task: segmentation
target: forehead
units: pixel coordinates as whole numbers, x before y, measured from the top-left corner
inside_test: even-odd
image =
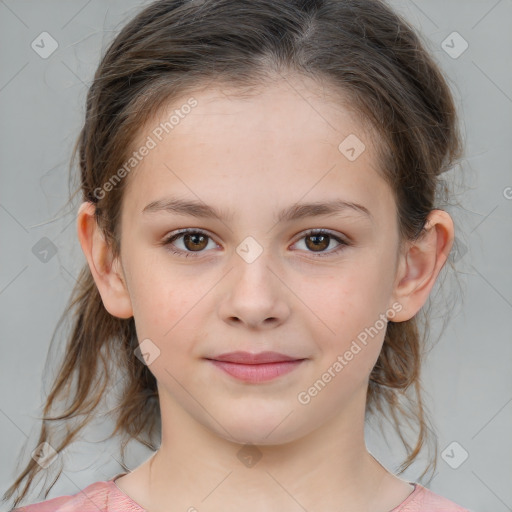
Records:
[[[167,191],[201,198],[222,187],[235,193],[245,195],[248,205],[251,194],[276,203],[285,192],[289,199],[299,200],[298,195],[310,194],[308,199],[313,200],[313,195],[338,189],[361,196],[373,189],[373,200],[385,193],[386,183],[381,179],[374,135],[349,106],[349,99],[332,93],[311,80],[295,77],[289,77],[268,84],[250,92],[219,86],[191,91],[172,101],[141,129],[134,148],[139,148],[151,139],[152,148],[138,164],[129,177],[129,186],[125,193],[140,212],[149,201],[158,199]]]
[[[245,135],[244,130],[250,130],[253,135],[248,142],[254,145],[259,141],[275,140],[275,133],[280,134],[276,144],[285,140],[314,142],[314,139],[329,139],[333,143],[347,136],[347,130],[353,130],[365,139],[367,147],[375,142],[375,135],[369,123],[363,123],[363,119],[354,109],[351,98],[340,90],[336,90],[307,77],[291,75],[250,87],[239,88],[219,83],[201,87],[181,95],[164,106],[139,132],[138,143],[150,133],[160,142],[163,137],[167,145],[175,141],[179,144],[202,137],[214,138],[222,132],[230,131],[233,138]]]

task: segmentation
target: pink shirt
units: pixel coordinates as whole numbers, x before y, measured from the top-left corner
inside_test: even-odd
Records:
[[[10,512],[146,512],[144,509],[118,488],[114,480],[127,473],[121,473],[107,481],[98,481],[91,484],[78,493],[54,498],[41,502],[15,509]],[[466,509],[443,497],[432,492],[418,483],[410,482],[415,487],[412,493],[399,505],[389,512],[472,512]]]

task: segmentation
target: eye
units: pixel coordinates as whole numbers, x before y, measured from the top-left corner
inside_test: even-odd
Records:
[[[299,241],[304,239],[306,248],[311,250],[310,252],[316,253],[317,257],[323,257],[338,253],[350,244],[341,238],[326,230],[320,229],[318,230],[311,230],[304,234]],[[339,245],[333,250],[325,251],[334,239]]]
[[[188,229],[172,235],[164,240],[164,245],[168,246],[170,251],[175,254],[186,257],[191,256],[195,257],[195,252],[202,252],[208,245],[208,239],[212,238],[204,231],[196,229]],[[176,249],[175,245],[173,245],[173,242],[182,238],[183,249]]]
[[[202,253],[208,246],[208,239],[215,245],[216,245],[207,233],[198,229],[187,229],[169,236],[164,240],[163,244],[168,247],[171,252],[179,256],[189,257],[190,256],[194,257],[199,256],[193,253]],[[319,229],[309,231],[302,236],[299,241],[305,240],[305,245],[308,252],[315,253],[317,257],[322,257],[338,253],[350,244],[346,241],[326,230]],[[334,250],[326,251],[333,240],[339,244]],[[179,239],[183,248],[178,248],[173,244]]]

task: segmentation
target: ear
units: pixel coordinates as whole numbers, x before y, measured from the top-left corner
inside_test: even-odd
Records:
[[[104,306],[111,315],[120,318],[129,318],[133,316],[133,312],[130,298],[119,260],[113,259],[111,249],[106,242],[103,234],[96,221],[95,214],[95,205],[91,202],[85,202],[80,205],[77,220],[77,230],[80,243],[93,277],[102,299]]]
[[[453,222],[449,214],[442,210],[433,210],[427,218],[424,229],[418,239],[406,243],[405,251],[400,255],[396,279],[393,292],[393,300],[401,304],[402,308],[392,319],[393,322],[400,322],[410,319],[419,311],[426,301],[442,268],[445,264],[453,244],[454,236],[454,229]]]

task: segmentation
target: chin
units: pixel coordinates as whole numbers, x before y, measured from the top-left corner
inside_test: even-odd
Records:
[[[297,422],[299,419],[295,413],[290,412],[294,409],[290,407],[282,410],[275,409],[263,415],[257,407],[253,407],[251,413],[245,414],[235,414],[232,406],[226,415],[214,414],[214,416],[226,430],[216,423],[210,425],[218,436],[228,441],[243,445],[247,444],[254,445],[281,445],[295,441],[307,434],[307,426],[303,425],[301,430]],[[221,420],[222,416],[226,419]]]

